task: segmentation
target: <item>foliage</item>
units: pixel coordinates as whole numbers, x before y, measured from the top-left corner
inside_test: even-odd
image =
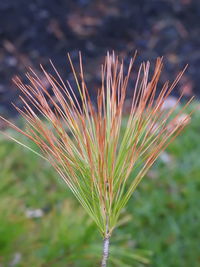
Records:
[[[26,120],[26,128],[22,130],[9,122],[10,126],[33,141],[40,149],[41,157],[47,160],[56,170],[81,204],[96,223],[100,231],[105,238],[109,238],[117,223],[119,215],[143,177],[160,154],[181,131],[189,121],[189,116],[179,118],[183,110],[190,102],[176,115],[176,109],[181,97],[177,101],[175,106],[166,111],[163,107],[165,100],[170,94],[183,74],[182,70],[171,85],[167,81],[157,96],[157,86],[163,66],[162,58],[157,58],[153,74],[150,78],[150,62],[142,63],[139,69],[132,98],[131,108],[123,132],[121,125],[126,93],[135,57],[131,58],[127,71],[124,75],[124,65],[114,53],[109,56],[109,52],[102,67],[102,84],[97,97],[97,107],[94,107],[89,95],[89,91],[85,83],[81,55],[80,56],[80,79],[76,72],[69,56],[69,59],[79,94],[80,102],[69,82],[65,83],[52,63],[57,79],[41,67],[43,72],[53,91],[53,97],[37,74],[32,70],[26,75],[30,84],[25,84],[17,77],[15,82],[23,94],[20,98],[24,105],[22,109],[15,107]],[[35,111],[39,111],[40,117]],[[133,175],[130,177],[131,171]]]

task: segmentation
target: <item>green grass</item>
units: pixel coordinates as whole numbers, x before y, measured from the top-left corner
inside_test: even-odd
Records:
[[[27,150],[1,136],[0,141],[0,160],[1,164],[0,181],[0,267],[12,266],[23,267],[31,266],[36,267],[56,266],[83,267],[98,266],[101,255],[101,237],[95,225],[88,217],[69,191],[64,183],[46,162]],[[200,113],[198,110],[193,116],[192,122],[168,149],[167,152],[170,157],[170,163],[165,163],[160,158],[137,189],[120,217],[119,227],[115,230],[113,235],[109,266],[132,267],[150,266],[155,267],[195,267],[200,266],[200,215],[199,211],[200,203],[200,144],[199,140],[200,126]],[[42,209],[44,213],[41,218],[27,218],[26,213],[28,209]],[[20,257],[19,263],[13,264],[17,252]]]

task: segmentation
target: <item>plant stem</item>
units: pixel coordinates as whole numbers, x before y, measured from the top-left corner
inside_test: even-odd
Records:
[[[102,258],[101,267],[106,267],[107,265],[107,263],[109,255],[109,248],[110,240],[109,225],[109,217],[107,214],[106,219],[106,226],[105,237],[103,241],[103,253]]]
[[[103,243],[103,254],[102,258],[101,267],[105,267],[107,266],[107,262],[109,254],[109,247],[110,237],[108,236],[109,237],[105,237]]]

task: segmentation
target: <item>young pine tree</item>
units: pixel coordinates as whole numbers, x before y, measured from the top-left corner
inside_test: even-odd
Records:
[[[25,131],[20,129],[5,119],[0,117],[14,129],[29,138],[40,148],[41,154],[56,170],[81,204],[95,222],[103,237],[103,254],[101,266],[105,267],[107,263],[109,250],[109,241],[121,211],[144,176],[160,154],[168,145],[183,129],[189,121],[189,116],[179,116],[191,100],[178,112],[176,108],[182,96],[177,100],[177,104],[166,111],[163,107],[166,99],[174,88],[184,72],[179,74],[174,82],[170,86],[167,81],[158,93],[157,86],[163,65],[161,57],[157,59],[153,75],[149,78],[150,62],[142,63],[139,69],[134,88],[132,88],[132,102],[124,131],[122,131],[122,118],[128,83],[131,76],[134,57],[130,59],[130,63],[126,74],[124,74],[123,64],[113,52],[112,56],[108,53],[101,71],[102,75],[102,85],[98,92],[96,106],[91,101],[89,93],[85,83],[81,55],[80,56],[80,69],[77,74],[69,56],[69,60],[77,87],[79,96],[75,95],[74,91],[69,82],[64,83],[52,62],[51,65],[55,72],[55,77],[50,74],[41,66],[43,72],[54,94],[52,96],[36,73],[32,70],[26,75],[30,84],[25,84],[18,78],[14,79],[16,84],[23,94],[20,98],[24,105],[22,109],[15,107],[24,118],[26,123]],[[130,172],[134,172],[134,178],[130,178]]]

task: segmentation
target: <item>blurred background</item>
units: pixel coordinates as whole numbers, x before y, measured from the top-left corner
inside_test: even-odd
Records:
[[[161,79],[161,84],[168,79],[172,81],[180,70],[187,64],[190,64],[182,79],[165,106],[172,106],[175,100],[183,91],[185,101],[194,94],[197,100],[194,104],[195,112],[190,125],[159,159],[135,193],[121,217],[120,225],[113,237],[110,266],[124,266],[195,267],[200,266],[200,235],[199,231],[200,221],[199,206],[200,180],[200,155],[199,132],[200,107],[198,103],[200,76],[200,0],[195,0],[65,0],[8,0],[0,2],[0,114],[16,122],[16,112],[10,103],[13,102],[20,105],[17,98],[19,92],[11,80],[15,74],[23,77],[29,66],[39,73],[41,78],[46,82],[40,71],[40,63],[50,70],[49,58],[53,60],[61,76],[73,83],[73,77],[67,61],[68,51],[75,65],[78,65],[78,51],[81,51],[85,65],[86,80],[93,98],[101,82],[100,66],[107,51],[114,51],[125,58],[131,55],[137,50],[136,69],[143,60],[149,60],[154,64],[157,56],[164,56],[165,65]],[[34,155],[1,136],[0,145],[0,267],[15,266],[23,267],[30,266],[38,267],[49,266],[98,266],[101,249],[101,238],[93,224],[51,168]],[[10,131],[1,120],[0,127],[3,131]],[[23,138],[15,134],[19,140]],[[132,94],[131,89],[128,94]]]

